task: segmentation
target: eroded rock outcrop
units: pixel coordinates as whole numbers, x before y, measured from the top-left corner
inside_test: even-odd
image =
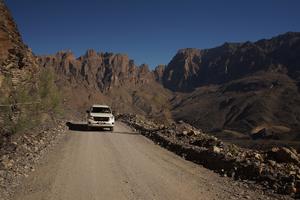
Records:
[[[78,80],[83,82],[90,87],[98,88],[102,92],[107,91],[115,87],[119,87],[128,84],[143,84],[151,82],[154,80],[152,72],[149,70],[148,66],[144,64],[138,67],[134,63],[127,55],[119,54],[97,52],[94,50],[88,50],[85,55],[78,58],[76,58],[71,51],[65,51],[59,52],[55,55],[49,56],[39,56],[39,62],[40,66],[45,67],[54,67],[57,73],[61,73],[66,77],[74,81]]]
[[[178,91],[189,92],[200,86],[212,84],[221,84],[247,76],[260,71],[265,72],[275,72],[287,74],[292,78],[299,81],[300,61],[299,57],[300,49],[300,33],[291,32],[266,40],[266,39],[255,42],[235,43],[226,43],[221,46],[215,48],[202,50],[196,49],[183,49],[178,51],[166,68],[164,74],[164,85],[168,88],[174,91]]]
[[[0,40],[1,44],[0,49],[0,72],[1,80],[3,80],[3,77],[8,75],[13,76],[10,78],[14,79],[14,84],[16,84],[24,79],[28,78],[29,73],[34,73],[37,69],[36,59],[34,58],[32,53],[30,49],[23,43],[21,36],[13,19],[8,9],[2,0],[0,2]]]
[[[163,116],[165,104],[172,94],[155,80],[155,75],[145,63],[140,66],[136,66],[134,62],[126,55],[120,54],[96,52],[95,50],[88,50],[84,55],[77,58],[69,51],[59,52],[55,55],[45,56],[39,56],[39,65],[44,68],[54,69],[59,78],[60,88],[66,90],[65,95],[69,104],[79,110],[83,110],[91,104],[96,103],[105,103],[111,105],[116,112],[123,112],[138,113],[142,114]],[[76,94],[82,93],[80,97]]]
[[[161,84],[163,83],[163,77],[164,71],[166,66],[164,65],[158,65],[154,70],[153,72],[156,80],[158,82]]]
[[[183,93],[179,94],[171,101],[173,117],[177,120],[184,120],[206,131],[227,130],[231,130],[239,132],[254,139],[260,138],[281,140],[285,138],[288,140],[298,140],[298,136],[300,129],[300,109],[299,105],[300,99],[299,87],[300,61],[299,57],[300,51],[300,33],[294,33],[290,32],[267,40],[266,39],[255,42],[235,43],[226,43],[219,47],[201,50],[195,49],[183,49],[178,52],[164,70],[163,81],[164,86],[174,91]],[[264,132],[257,133],[264,128]]]
[[[48,118],[51,111],[47,110],[49,101],[44,101],[40,107],[41,98],[47,97],[47,94],[40,94],[43,92],[48,94],[51,90],[45,90],[41,91],[44,83],[47,86],[52,86],[48,79],[44,77],[43,82],[40,78],[40,70],[36,58],[31,51],[23,42],[17,27],[10,13],[3,0],[0,0],[0,199],[8,199],[10,191],[17,186],[21,177],[28,176],[29,172],[34,171],[34,165],[46,149],[49,146],[64,132],[65,128],[62,120],[59,123]],[[40,123],[47,118],[47,122],[42,127]]]
[[[36,60],[31,51],[23,42],[20,34],[7,7],[2,0],[0,2],[0,73],[0,104],[2,105],[0,108],[0,135],[8,131],[6,128],[9,123],[17,121],[20,117],[20,113],[23,108],[16,106],[24,96],[25,90],[30,92],[32,96],[38,88],[37,83],[37,77],[38,67]],[[15,105],[10,107],[6,105]]]

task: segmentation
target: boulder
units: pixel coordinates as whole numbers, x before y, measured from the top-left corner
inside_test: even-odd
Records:
[[[211,149],[214,153],[219,154],[220,153],[222,149],[216,146],[212,146]]]
[[[296,193],[297,192],[297,188],[295,187],[294,183],[289,183],[291,184],[287,184],[285,187],[285,193],[290,195],[291,194]]]
[[[257,139],[275,139],[273,135],[274,135],[273,131],[269,129],[264,128],[262,129],[256,133],[254,133],[251,135],[252,139],[256,140]]]
[[[276,166],[276,161],[272,160],[268,160],[268,162],[272,167]]]
[[[188,136],[188,130],[187,132],[186,130],[181,133],[186,136],[187,134]]]
[[[262,155],[258,153],[254,153],[254,157],[256,160],[263,161],[263,159]]]
[[[295,184],[296,192],[296,193],[300,194],[300,180],[297,180]]]
[[[273,147],[267,154],[269,159],[276,161],[280,163],[289,163],[300,164],[300,161],[298,155],[296,154],[291,150],[285,147]]]

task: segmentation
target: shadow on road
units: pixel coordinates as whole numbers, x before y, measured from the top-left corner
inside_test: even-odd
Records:
[[[106,131],[110,129],[99,128],[95,127],[88,127],[86,123],[80,122],[67,122],[66,125],[68,126],[69,130],[76,131]]]
[[[114,131],[113,134],[121,134],[134,135],[140,135],[140,133],[136,132],[122,132]]]
[[[66,125],[68,126],[69,130],[78,131],[89,131],[89,129],[87,125],[88,124],[82,123],[77,123],[71,122],[67,122]]]
[[[100,128],[92,127],[88,127],[86,123],[78,122],[68,122],[67,121],[66,126],[68,126],[69,130],[76,131],[95,131],[100,132],[98,131],[103,132],[110,132],[109,129]],[[123,134],[134,135],[138,135],[140,134],[136,132],[122,131],[123,132],[117,131],[113,131],[114,134]]]

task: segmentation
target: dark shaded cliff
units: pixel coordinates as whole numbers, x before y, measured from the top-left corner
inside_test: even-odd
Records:
[[[249,42],[241,43],[237,44],[233,43],[226,43],[221,46],[215,48],[202,50],[196,49],[183,49],[178,51],[166,68],[163,75],[163,82],[165,87],[174,91],[189,92],[200,86],[212,84],[221,84],[260,72],[277,72],[282,74],[286,74],[293,79],[299,81],[300,59],[300,33],[289,32],[267,40],[265,39],[253,43]]]
[[[237,44],[226,43],[219,47],[205,50],[191,49],[183,49],[178,52],[164,70],[162,78],[164,86],[178,93],[172,101],[173,109],[173,117],[176,119],[182,119],[208,131],[223,130],[225,129],[237,131],[252,137],[279,138],[299,138],[298,134],[300,129],[300,96],[299,92],[300,56],[300,33],[294,33],[290,32],[267,40],[265,39],[253,43],[249,42]]]

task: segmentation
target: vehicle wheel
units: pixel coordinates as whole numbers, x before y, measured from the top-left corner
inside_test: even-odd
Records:
[[[112,128],[111,126],[110,131],[113,132],[114,130],[113,126]]]

